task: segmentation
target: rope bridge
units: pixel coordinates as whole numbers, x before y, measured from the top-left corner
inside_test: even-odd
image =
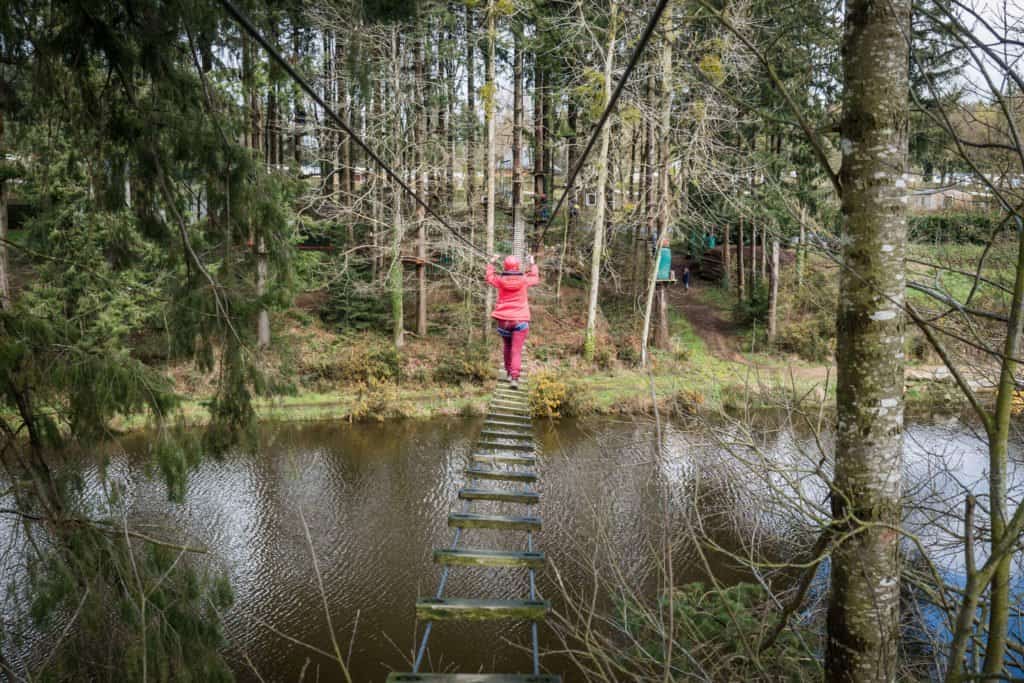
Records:
[[[493,394],[487,416],[465,472],[467,479],[474,482],[486,482],[491,485],[467,486],[459,491],[460,510],[449,514],[448,526],[455,529],[451,547],[434,549],[434,561],[443,567],[437,591],[432,597],[420,598],[416,604],[416,617],[426,623],[411,672],[389,674],[386,683],[561,683],[561,676],[540,673],[538,638],[538,623],[544,619],[551,606],[537,597],[535,574],[546,563],[544,553],[534,550],[533,535],[542,528],[539,517],[507,514],[486,514],[472,511],[477,502],[492,501],[509,505],[533,506],[539,502],[539,495],[530,485],[537,483],[535,445],[533,440],[531,412],[524,392],[512,389],[504,379]],[[532,674],[493,673],[420,673],[434,623],[438,621],[520,619],[530,621],[532,645]],[[527,570],[529,577],[529,596],[518,600],[444,597],[446,585],[452,569],[465,566]],[[470,532],[514,531],[526,533],[526,551],[479,549],[459,545]]]

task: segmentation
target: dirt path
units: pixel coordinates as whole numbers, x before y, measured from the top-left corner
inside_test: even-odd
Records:
[[[744,360],[737,350],[737,341],[738,327],[722,311],[711,305],[702,301],[700,295],[700,288],[705,285],[699,281],[691,284],[691,290],[686,292],[681,283],[669,289],[669,306],[683,314],[697,335],[703,339],[710,352],[715,356],[726,360],[740,361]]]

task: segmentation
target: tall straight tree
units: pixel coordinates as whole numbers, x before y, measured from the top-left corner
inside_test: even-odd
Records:
[[[512,215],[513,249],[518,255],[523,246],[524,223],[522,213],[522,135],[524,111],[523,100],[523,74],[524,68],[522,24],[513,27],[513,119],[512,142]]]
[[[594,233],[586,326],[583,347],[584,357],[588,360],[593,360],[596,348],[596,325],[605,228],[605,218],[606,206],[605,195],[608,182],[608,162],[611,128],[607,123],[602,129],[600,135],[600,146],[597,162],[598,173],[596,192],[597,204],[592,223]],[[618,9],[618,0],[611,0],[605,50],[602,86],[601,109],[606,108],[611,99]]]
[[[496,0],[489,0],[487,11],[487,80],[484,93],[485,113],[487,131],[486,172],[487,192],[485,237],[487,254],[493,254],[495,247],[495,198],[496,193],[495,172],[496,132],[495,102],[496,96],[496,44],[497,38],[496,13],[497,9]],[[494,298],[493,288],[486,288],[486,310],[488,316],[492,307]],[[485,329],[489,324],[489,318],[485,317]]]
[[[427,84],[424,77],[424,51],[423,38],[416,40],[415,55],[416,100],[414,131],[414,172],[416,176],[415,191],[421,197],[425,197],[428,185],[426,157],[427,133],[429,114]],[[427,292],[426,269],[427,250],[426,245],[426,211],[422,205],[417,204],[415,214],[417,225],[417,254],[416,269],[418,288],[417,315],[417,334],[421,339],[427,335]]]
[[[466,55],[466,141],[465,145],[466,163],[464,184],[465,188],[466,205],[472,222],[475,208],[475,182],[476,166],[475,162],[477,117],[475,105],[475,63],[476,41],[474,17],[472,3],[467,2],[465,9]]]
[[[870,682],[895,681],[899,624],[898,526],[901,520],[900,493],[902,455],[904,362],[903,347],[904,264],[906,232],[904,176],[908,143],[908,32],[911,0],[878,3],[870,0],[850,0],[846,6],[842,47],[843,79],[841,135],[842,165],[840,173],[843,254],[837,317],[837,419],[835,469],[832,493],[833,532],[839,541],[832,554],[825,678],[832,681]]]

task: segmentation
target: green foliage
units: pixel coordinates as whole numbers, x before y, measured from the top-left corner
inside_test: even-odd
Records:
[[[734,317],[737,323],[744,326],[749,326],[755,323],[762,325],[766,323],[768,315],[770,293],[767,284],[763,279],[759,279],[755,285],[750,286],[749,294],[747,298],[738,302],[734,308]]]
[[[361,0],[362,13],[364,18],[369,22],[397,22],[409,20],[415,17],[419,8],[419,3],[415,0]]]
[[[481,343],[472,343],[455,349],[439,358],[433,372],[433,379],[439,383],[452,384],[459,384],[466,382],[481,384],[491,377],[493,373],[489,350],[491,345]]]
[[[814,645],[820,638],[815,632],[798,624],[799,633],[792,629],[783,630],[770,650],[758,654],[758,648],[777,612],[777,605],[758,584],[741,583],[722,589],[708,589],[700,581],[674,588],[671,597],[662,594],[655,609],[662,620],[671,608],[674,641],[671,664],[677,678],[710,676],[710,680],[775,681],[820,680],[820,666],[807,645]],[[657,622],[651,619],[651,610],[626,600],[617,611],[620,619],[619,626],[636,645],[627,648],[620,657],[627,668],[639,671],[663,668],[668,655],[665,638]]]
[[[225,577],[200,573],[178,548],[151,544],[131,545],[115,523],[109,526],[82,526],[57,533],[63,543],[52,546],[32,561],[29,567],[33,590],[28,611],[37,629],[54,628],[56,615],[77,614],[76,627],[65,632],[61,647],[56,649],[42,680],[109,680],[109,672],[114,669],[123,680],[141,680],[144,666],[150,681],[231,681],[233,676],[219,653],[226,646],[216,613],[229,607],[234,599]]]
[[[998,226],[999,218],[996,214],[977,212],[963,212],[961,213],[947,213],[912,215],[908,217],[908,239],[913,242],[924,242],[984,244],[990,240]]]

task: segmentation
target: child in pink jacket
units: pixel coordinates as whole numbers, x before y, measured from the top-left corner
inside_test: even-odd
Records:
[[[517,389],[521,368],[522,349],[529,331],[530,311],[528,303],[528,288],[540,282],[537,265],[533,262],[533,257],[529,256],[530,270],[527,275],[522,272],[519,258],[511,255],[504,259],[503,272],[496,274],[494,263],[500,258],[496,254],[486,266],[486,281],[498,290],[497,302],[490,316],[497,320],[497,330],[503,340],[504,366],[512,388]]]

